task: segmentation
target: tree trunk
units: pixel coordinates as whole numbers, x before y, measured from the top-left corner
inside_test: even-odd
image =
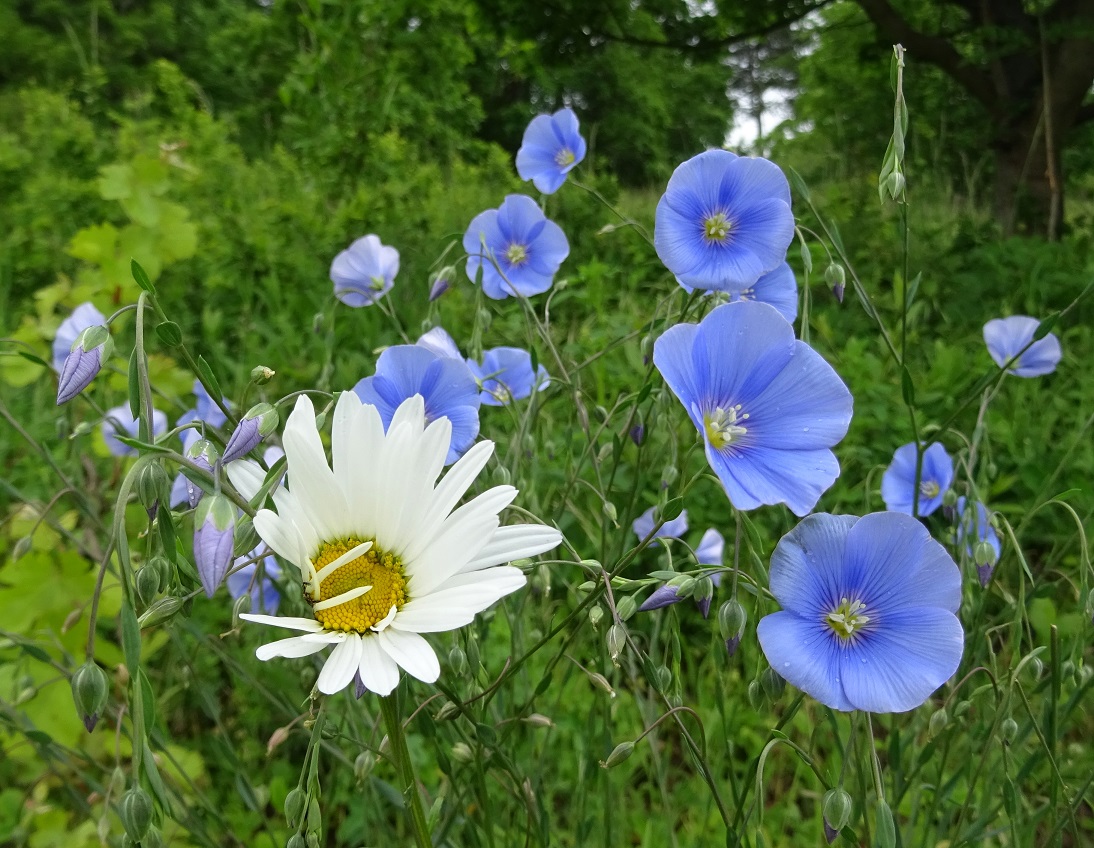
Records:
[[[1044,122],[1036,115],[1025,118],[1020,127],[1008,131],[1002,128],[993,143],[995,166],[995,188],[994,207],[997,220],[1005,235],[1040,235],[1055,241],[1060,235],[1060,225],[1063,220],[1064,200],[1059,144],[1050,150],[1045,137]]]

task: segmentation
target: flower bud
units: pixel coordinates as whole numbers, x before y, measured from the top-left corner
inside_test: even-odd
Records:
[[[428,298],[428,302],[432,303],[442,296],[451,286],[452,282],[456,275],[455,269],[451,266],[447,266],[438,271],[431,281],[431,285]]]
[[[750,705],[755,709],[759,709],[763,702],[764,693],[763,688],[758,680],[752,680],[749,684],[747,690],[747,694]]]
[[[938,736],[946,727],[949,721],[949,716],[946,708],[940,708],[933,713],[929,721],[928,732],[931,738]]]
[[[216,589],[224,579],[232,561],[235,518],[235,508],[225,496],[219,494],[203,498],[195,511],[194,560],[204,589],[208,597],[212,597]]]
[[[677,479],[679,475],[679,472],[675,465],[668,465],[662,470],[661,479],[662,487],[667,487],[672,485]]]
[[[747,612],[743,606],[737,599],[733,598],[722,604],[718,612],[718,621],[720,633],[723,639],[728,640],[740,636],[747,621]]]
[[[273,369],[263,365],[260,365],[253,368],[250,373],[252,383],[259,386],[265,385],[270,382],[276,373]]]
[[[906,180],[903,174],[899,170],[894,170],[889,176],[887,182],[887,187],[890,194],[894,200],[898,200],[903,196],[906,186]]]
[[[170,583],[173,567],[166,557],[157,554],[147,562],[145,567],[152,569],[157,576],[158,580],[157,591],[164,591]]]
[[[1007,745],[1011,744],[1016,737],[1019,728],[1017,723],[1013,718],[1009,717],[1000,724],[1000,730],[1003,740]]]
[[[466,673],[468,669],[468,664],[466,654],[459,645],[454,645],[448,654],[448,665],[454,675],[462,675]]]
[[[138,624],[142,629],[164,623],[175,615],[183,607],[183,602],[179,597],[169,596],[160,599],[151,605],[138,619]]]
[[[235,428],[225,448],[221,463],[225,465],[244,456],[257,446],[262,440],[277,428],[279,421],[277,410],[268,403],[259,403],[250,409]]]
[[[602,510],[605,516],[613,523],[617,523],[618,515],[616,508],[610,501],[605,501],[602,506]]]
[[[146,608],[153,603],[160,589],[160,576],[156,568],[150,564],[146,564],[136,571],[135,579],[137,595]]]
[[[972,707],[971,701],[967,700],[961,700],[956,705],[954,709],[954,716],[955,718],[963,716]]]
[[[20,538],[16,543],[12,550],[11,559],[13,563],[19,560],[29,552],[33,544],[33,540],[32,536],[28,535]]]
[[[597,672],[588,672],[587,670],[586,674],[592,684],[608,694],[614,699],[617,694],[605,676]]]
[[[606,760],[599,761],[602,768],[609,769],[623,762],[630,757],[635,748],[635,742],[627,741],[619,744],[615,747]]]
[[[162,848],[163,844],[162,835],[160,829],[153,825],[149,829],[140,841],[140,848]]]
[[[763,689],[771,700],[777,700],[782,694],[785,688],[785,680],[776,672],[771,667],[767,667],[760,675],[760,681]]]
[[[703,615],[704,619],[708,617],[714,588],[713,580],[708,576],[704,576],[696,579],[691,590],[691,594]]]
[[[284,810],[288,826],[291,828],[296,828],[307,800],[306,793],[300,787],[296,787],[287,794],[284,804]]]
[[[370,750],[365,750],[360,753],[355,760],[354,765],[354,773],[358,784],[363,783],[373,769],[376,762],[376,757]]]
[[[637,611],[637,605],[633,596],[628,595],[620,600],[617,605],[617,614],[622,621],[628,620]]]
[[[306,848],[320,848],[320,843],[319,836],[317,831],[309,831],[306,838]]]
[[[725,640],[725,646],[728,657],[732,658],[738,650],[741,639],[740,634]]]
[[[984,540],[979,540],[974,547],[974,561],[978,567],[991,566],[996,562],[996,554],[994,549],[988,541]]]
[[[656,668],[653,682],[658,693],[663,694],[670,687],[672,680],[672,674],[670,669],[666,665],[661,665]]]
[[[638,424],[630,428],[628,434],[632,441],[637,446],[641,446],[645,439],[645,428],[643,424]]]
[[[626,647],[626,630],[620,624],[613,624],[609,629],[606,638],[606,642],[612,662],[615,663],[617,659]]]
[[[825,276],[825,281],[831,289],[839,302],[842,303],[844,295],[846,279],[845,269],[839,262],[833,262],[826,267]]]
[[[136,481],[136,489],[139,501],[145,508],[150,520],[154,519],[160,502],[168,502],[170,497],[171,483],[169,478],[160,461],[153,461],[143,467],[138,473]]]
[[[89,660],[74,672],[70,682],[73,698],[77,712],[87,731],[91,732],[96,725],[107,703],[109,683],[105,672],[93,661]]]
[[[132,839],[139,842],[145,835],[151,826],[154,811],[151,799],[145,791],[137,786],[127,791],[122,799],[120,807],[120,816],[128,836]]]
[[[604,609],[598,604],[594,604],[589,611],[589,621],[594,629],[598,629],[599,625],[603,619],[604,615]]]
[[[208,440],[200,438],[192,441],[185,451],[185,456],[211,475],[219,457],[219,452],[214,444]],[[200,486],[184,475],[185,487],[189,506],[194,509],[198,504],[204,492]]]
[[[977,566],[977,571],[978,579],[982,588],[986,588],[990,581],[994,571],[994,565],[985,565],[983,566]]]
[[[307,848],[307,843],[305,838],[301,833],[297,833],[290,837],[286,844],[286,848]]]
[[[831,845],[841,829],[846,826],[850,818],[852,810],[852,800],[850,795],[840,786],[825,793],[822,803],[822,812],[825,825],[827,841]]]
[[[453,758],[462,763],[466,764],[474,761],[475,755],[470,746],[463,742],[458,742],[451,748],[451,754]]]
[[[638,609],[638,611],[649,611],[663,608],[681,602],[686,596],[682,595],[678,586],[667,583],[657,588],[643,603]]]
[[[521,719],[522,721],[536,728],[551,728],[555,727],[555,723],[548,717],[538,713],[533,713]]]
[[[76,338],[61,368],[58,380],[57,405],[62,405],[80,394],[92,381],[112,354],[114,345],[107,326],[95,325],[84,329]]]

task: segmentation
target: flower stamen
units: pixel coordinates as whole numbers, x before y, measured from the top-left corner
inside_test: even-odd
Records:
[[[718,407],[704,415],[704,423],[706,438],[714,449],[721,449],[738,441],[747,433],[747,429],[737,422],[749,419],[748,413],[741,414],[741,404],[726,408]]]
[[[555,160],[556,164],[562,167],[566,167],[574,163],[575,159],[575,154],[570,148],[562,148],[556,153]]]
[[[407,600],[406,581],[399,558],[378,548],[372,540],[347,539],[323,544],[313,562],[309,561],[313,574],[305,586],[305,592],[317,620],[327,630],[364,634],[385,627]]]
[[[706,217],[703,221],[703,234],[705,239],[709,242],[725,242],[733,226],[725,212],[718,212]]]
[[[523,245],[515,242],[510,244],[506,250],[506,257],[510,265],[515,267],[520,265],[527,261],[528,255],[527,248]]]
[[[928,499],[937,497],[940,492],[940,487],[938,482],[930,480],[922,480],[920,486],[920,494]]]
[[[864,614],[867,605],[860,600],[850,601],[844,596],[839,606],[825,617],[825,621],[840,638],[845,642],[851,639],[855,634],[856,630],[860,630],[871,621],[871,617]]]

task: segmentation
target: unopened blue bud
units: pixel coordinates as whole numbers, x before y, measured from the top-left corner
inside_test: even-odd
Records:
[[[223,494],[204,497],[195,511],[194,559],[206,596],[211,597],[224,579],[232,561],[234,540],[235,508]]]
[[[82,331],[75,340],[61,368],[58,381],[57,405],[64,404],[78,395],[88,386],[112,354],[114,345],[108,329],[102,325],[95,325]]]
[[[629,436],[636,446],[640,446],[643,444],[645,436],[645,429],[643,424],[638,424],[629,429]]]
[[[455,277],[455,269],[451,267],[446,267],[440,270],[432,281],[428,301],[433,302],[439,298],[450,288]]]
[[[212,474],[219,457],[219,452],[213,443],[205,439],[196,439],[186,448],[185,455],[205,471]],[[184,483],[188,501],[190,507],[195,509],[205,491],[200,486],[188,478],[184,477]]]
[[[663,608],[678,603],[684,599],[684,596],[679,593],[679,587],[671,584],[664,584],[655,590],[638,609],[640,611],[649,611]]]
[[[225,465],[243,457],[253,449],[267,436],[277,428],[279,421],[277,410],[269,403],[260,403],[251,408],[241,420],[233,432],[226,446],[221,461]]]
[[[72,694],[77,711],[87,731],[91,732],[96,725],[107,703],[109,682],[105,673],[94,661],[90,660],[73,673],[71,680]]]

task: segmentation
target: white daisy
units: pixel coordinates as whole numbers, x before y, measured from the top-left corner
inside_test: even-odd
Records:
[[[342,392],[334,409],[332,441],[333,468],[328,464],[309,398],[300,396],[282,434],[290,484],[271,493],[277,510],[261,509],[254,518],[254,529],[276,553],[299,568],[306,597],[316,618],[246,614],[243,619],[304,632],[257,648],[258,659],[308,656],[334,644],[317,681],[319,690],[330,695],[349,685],[358,674],[366,689],[387,696],[398,683],[400,667],[422,682],[433,683],[441,671],[435,651],[420,634],[452,630],[471,623],[475,615],[527,582],[522,571],[505,563],[549,550],[560,544],[561,534],[553,528],[528,524],[501,526],[498,515],[518,494],[512,486],[496,486],[456,508],[493,452],[494,444],[485,440],[473,446],[437,483],[450,445],[451,423],[443,417],[425,426],[424,404],[419,395],[402,402],[385,434],[377,408],[363,404],[353,392]],[[254,497],[266,473],[255,463],[241,459],[228,465],[228,476],[244,496]]]

